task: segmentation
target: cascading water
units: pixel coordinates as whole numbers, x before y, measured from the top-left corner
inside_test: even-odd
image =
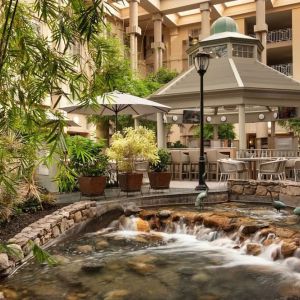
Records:
[[[242,223],[240,214],[230,217],[231,222],[227,223],[225,216],[231,216],[233,211],[220,205],[220,211],[225,215],[220,220],[223,230],[211,225],[215,220],[215,216],[218,206],[212,211],[206,210],[201,217],[191,219],[194,213],[190,211],[177,213],[175,210],[171,217],[166,212],[141,216],[122,217],[117,221],[112,222],[108,228],[82,235],[73,240],[65,241],[51,248],[50,252],[62,262],[55,267],[41,266],[31,261],[0,286],[0,291],[15,291],[15,299],[40,300],[44,299],[67,300],[93,299],[114,300],[126,299],[135,300],[151,300],[164,299],[168,300],[219,299],[233,300],[272,299],[299,299],[300,291],[300,249],[296,249],[294,256],[284,258],[282,250],[288,239],[279,240],[280,228],[275,233],[271,224],[268,228],[265,223],[274,220],[278,221],[278,217],[268,213],[251,211],[252,216],[257,222],[261,229],[255,231],[250,219],[233,229],[228,225]],[[287,235],[298,229],[297,224],[293,224],[283,232]],[[249,212],[249,207],[237,207],[245,214]],[[291,223],[283,213],[280,220]],[[254,255],[248,255],[250,249]]]

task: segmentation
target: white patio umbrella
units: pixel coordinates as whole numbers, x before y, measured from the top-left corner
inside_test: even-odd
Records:
[[[142,98],[128,94],[116,91],[107,93],[100,97],[100,96],[96,98],[98,106],[92,105],[88,106],[78,105],[61,108],[59,108],[69,113],[73,113],[87,115],[95,115],[106,116],[113,115],[115,116],[116,128],[117,130],[117,116],[121,114],[124,115],[147,115],[160,112],[167,113],[171,108],[162,104]]]

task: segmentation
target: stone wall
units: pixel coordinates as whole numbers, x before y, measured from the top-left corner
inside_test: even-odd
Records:
[[[0,277],[9,275],[14,270],[15,266],[22,263],[30,254],[32,246],[30,244],[31,241],[40,246],[44,246],[60,236],[61,235],[75,227],[81,223],[96,216],[97,213],[96,202],[92,201],[80,201],[62,208],[49,215],[48,215],[24,228],[23,230],[8,241],[8,247],[12,249],[14,252],[9,251],[9,254],[5,253],[0,253]]]
[[[293,207],[300,206],[300,182],[288,181],[267,181],[245,180],[228,180],[228,185],[229,199],[232,201],[240,201],[263,202],[270,202],[273,200],[279,200],[283,201],[287,205]]]

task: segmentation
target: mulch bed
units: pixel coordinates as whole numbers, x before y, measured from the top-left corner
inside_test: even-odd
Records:
[[[4,223],[0,223],[0,243],[8,240],[18,233],[24,228],[34,222],[45,216],[50,214],[62,207],[67,205],[69,204],[57,204],[45,207],[44,208],[43,210],[32,213],[24,213],[12,217],[9,222]]]

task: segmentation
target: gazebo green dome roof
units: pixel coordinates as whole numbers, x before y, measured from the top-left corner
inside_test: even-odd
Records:
[[[221,17],[218,19],[212,24],[211,29],[211,34],[214,34],[226,32],[238,32],[237,24],[235,22],[232,18],[228,17]]]

